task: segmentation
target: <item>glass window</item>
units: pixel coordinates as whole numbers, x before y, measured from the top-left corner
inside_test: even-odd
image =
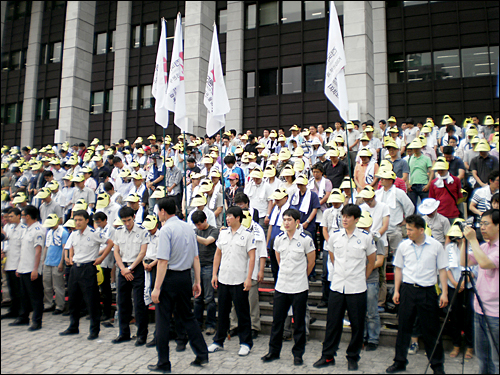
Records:
[[[389,79],[389,83],[399,83],[404,82],[404,71],[405,61],[403,55],[388,55],[388,67]]]
[[[21,51],[14,51],[16,52],[11,52],[10,66],[10,70],[16,70],[20,69],[21,65]]]
[[[112,112],[113,96],[113,90],[109,90],[107,93],[106,100],[106,112]]]
[[[246,29],[254,29],[256,26],[256,4],[251,4],[253,5],[248,5],[246,10]]]
[[[278,2],[274,1],[272,2],[263,3],[259,4],[260,8],[259,9],[259,26],[269,25],[273,25],[278,23]]]
[[[58,98],[52,98],[48,99],[48,114],[47,118],[50,119],[57,119],[58,117]]]
[[[1,54],[1,67],[2,71],[8,71],[9,69],[9,53],[7,52]]]
[[[104,93],[105,92],[102,91],[98,92],[94,92],[92,93],[90,114],[102,114],[104,110]]]
[[[324,18],[325,16],[325,2],[323,1],[304,1],[305,9],[305,20],[308,20],[320,18]]]
[[[498,75],[498,71],[499,51],[499,46],[494,46],[490,47],[490,70],[492,75]]]
[[[282,16],[281,20],[285,25],[285,23],[300,22],[301,20],[301,4],[303,4],[299,1],[283,1],[282,4]]]
[[[323,63],[321,64],[309,65],[305,67],[305,92],[314,92],[323,91],[324,89],[325,68],[325,64]]]
[[[219,17],[218,21],[219,25],[218,26],[218,30],[219,34],[222,34],[227,32],[227,10],[220,10],[219,13]]]
[[[132,30],[132,48],[139,48],[140,46],[140,26],[138,25],[139,26],[134,26]]]
[[[36,120],[43,120],[44,118],[44,99],[39,99],[38,98],[37,103]]]
[[[412,6],[417,5],[426,4],[429,2],[427,1],[403,1],[403,5],[406,7],[407,6]]]
[[[490,75],[490,67],[489,54],[488,47],[477,47],[475,48],[461,49],[462,67],[463,77],[472,77]]]
[[[282,94],[288,94],[299,93],[302,91],[301,86],[301,67],[293,67],[291,68],[284,68],[282,71]]]
[[[113,52],[114,50],[115,42],[115,38],[116,30],[114,30],[110,32],[109,43],[109,52]]]
[[[17,1],[16,4],[16,19],[18,19],[26,16],[27,10],[27,2],[25,1]]]
[[[145,85],[141,87],[141,109],[145,109],[152,108],[153,106],[153,97],[151,93],[151,85]]]
[[[40,52],[40,65],[47,64],[48,62],[48,51],[49,49],[47,44],[43,44],[41,47]]]
[[[28,50],[26,49],[25,48],[22,52],[22,61],[21,68],[26,68],[27,62],[27,54]]]
[[[19,114],[18,119],[19,117],[19,122],[22,122],[23,120],[23,102],[21,101],[18,105],[19,110]]]
[[[59,63],[61,62],[62,44],[61,42],[57,42],[52,44],[50,59],[49,61],[53,63]]]
[[[135,85],[134,87],[130,87],[129,96],[129,109],[132,110],[137,110],[137,88]]]
[[[460,76],[460,69],[459,50],[448,50],[446,51],[442,51],[434,52],[433,58],[435,75],[435,79],[438,80],[457,78],[461,77]]]
[[[246,97],[248,98],[255,97],[255,72],[247,72],[247,78]]]
[[[151,46],[156,44],[158,40],[157,29],[157,24],[155,23],[153,24],[149,24],[144,26],[143,46]]]
[[[96,35],[95,52],[96,55],[105,54],[107,50],[106,42],[107,34],[105,33],[101,33]]]
[[[432,80],[432,68],[431,53],[429,52],[424,53],[408,54],[406,59],[407,63],[407,78],[408,82],[421,81],[428,81]]]
[[[269,70],[265,70],[259,71],[259,96],[277,95],[278,91],[278,69],[271,69]]]
[[[3,126],[4,123],[5,111],[5,105],[1,104],[3,105],[0,105],[0,122]]]
[[[7,112],[6,123],[9,124],[13,124],[17,122],[17,103],[12,103],[14,104],[8,104],[7,107]]]
[[[14,18],[15,13],[16,5],[14,1],[11,1],[7,3],[6,16],[6,20],[13,20]]]

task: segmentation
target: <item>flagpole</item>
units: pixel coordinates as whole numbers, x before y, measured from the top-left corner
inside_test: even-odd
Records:
[[[347,127],[348,125],[348,123],[346,123],[346,128],[345,132],[346,136],[347,154],[348,166],[349,176],[350,180],[349,183],[351,194],[351,201],[353,196],[352,193],[352,170],[351,166],[350,157],[349,143],[348,136],[349,136]]]
[[[187,163],[186,158],[187,154],[186,149],[186,134],[184,130],[183,135],[183,139],[184,145],[183,149],[184,157],[183,163],[184,169],[184,194],[186,202],[185,209],[185,220],[187,221],[188,214],[187,197]]]
[[[226,226],[226,219],[225,214],[226,216],[225,201],[225,188],[224,171],[223,166],[224,164],[225,150],[223,154],[222,151],[222,133],[222,127],[220,130],[221,150],[221,180],[222,184],[223,212],[223,226]]]
[[[165,140],[166,142],[165,135],[165,128],[163,128],[163,161],[162,170],[165,166],[164,179],[164,183],[165,191],[167,187],[166,168],[166,145]],[[166,195],[167,197],[167,194]]]

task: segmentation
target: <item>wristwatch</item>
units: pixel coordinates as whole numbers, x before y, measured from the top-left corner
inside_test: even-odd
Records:
[[[132,271],[132,270],[131,266],[126,267],[131,271]]]

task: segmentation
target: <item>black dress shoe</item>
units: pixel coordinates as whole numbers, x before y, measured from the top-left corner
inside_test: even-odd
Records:
[[[70,314],[70,312],[68,311],[66,311],[62,313],[62,316],[69,316]]]
[[[229,330],[228,335],[228,336],[232,337],[236,337],[238,334],[238,327],[237,327],[233,329],[231,329]]]
[[[64,331],[59,333],[59,335],[64,336],[68,335],[72,335],[79,334],[79,330],[73,330],[67,329]]]
[[[186,350],[186,343],[178,342],[176,348],[176,352],[182,352]]]
[[[259,333],[259,331],[255,330],[252,329],[251,331],[252,335],[252,339],[256,339],[258,337]]]
[[[391,366],[386,369],[386,373],[390,374],[405,371],[406,369],[406,365],[402,364],[403,363],[394,362]]]
[[[94,340],[98,338],[99,334],[97,333],[92,333],[86,338],[89,340]]]
[[[29,325],[29,319],[26,319],[18,318],[13,322],[9,323],[9,326],[14,326]]]
[[[208,358],[202,358],[196,357],[195,360],[190,363],[191,366],[200,367],[204,364],[207,364],[209,362]]]
[[[293,362],[295,366],[298,366],[303,365],[303,361],[302,357],[294,357],[294,362]]]
[[[321,368],[335,365],[335,359],[333,358],[330,359],[321,357],[318,361],[313,364],[313,367],[317,368]]]
[[[41,323],[33,323],[28,329],[28,331],[36,331],[41,329],[42,327]]]
[[[357,361],[353,359],[349,359],[348,357],[348,371],[357,371],[358,369],[358,361]]]
[[[49,308],[44,308],[43,312],[53,312],[55,309],[56,308],[55,305],[53,305]]]
[[[145,345],[146,343],[146,338],[137,338],[137,339],[134,345],[136,346],[136,347]]]
[[[441,364],[441,366],[439,366],[435,368],[433,368],[434,375],[435,374],[445,374],[444,368]]]
[[[150,348],[151,347],[156,347],[156,339],[152,339],[150,342],[146,343],[146,347]]]
[[[52,314],[53,315],[59,315],[63,313],[63,311],[59,309],[55,309]]]
[[[277,354],[271,353],[267,353],[265,356],[261,357],[261,360],[264,362],[270,362],[278,359],[281,357]]]
[[[10,312],[9,313],[3,314],[1,316],[2,321],[4,319],[16,319],[18,318],[18,314],[14,314]]]
[[[323,301],[321,301],[317,306],[317,308],[327,308],[328,306],[327,302]]]
[[[131,338],[130,337],[122,336],[121,335],[112,340],[113,345],[114,344],[119,344],[117,343],[127,342],[131,340]]]
[[[156,365],[149,365],[147,366],[148,370],[158,372],[167,373],[171,373],[171,366],[169,365],[160,366]]]

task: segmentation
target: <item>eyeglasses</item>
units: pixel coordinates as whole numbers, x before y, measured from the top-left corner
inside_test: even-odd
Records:
[[[485,227],[489,225],[490,224],[492,223],[485,221],[483,221],[478,224],[482,227]]]

